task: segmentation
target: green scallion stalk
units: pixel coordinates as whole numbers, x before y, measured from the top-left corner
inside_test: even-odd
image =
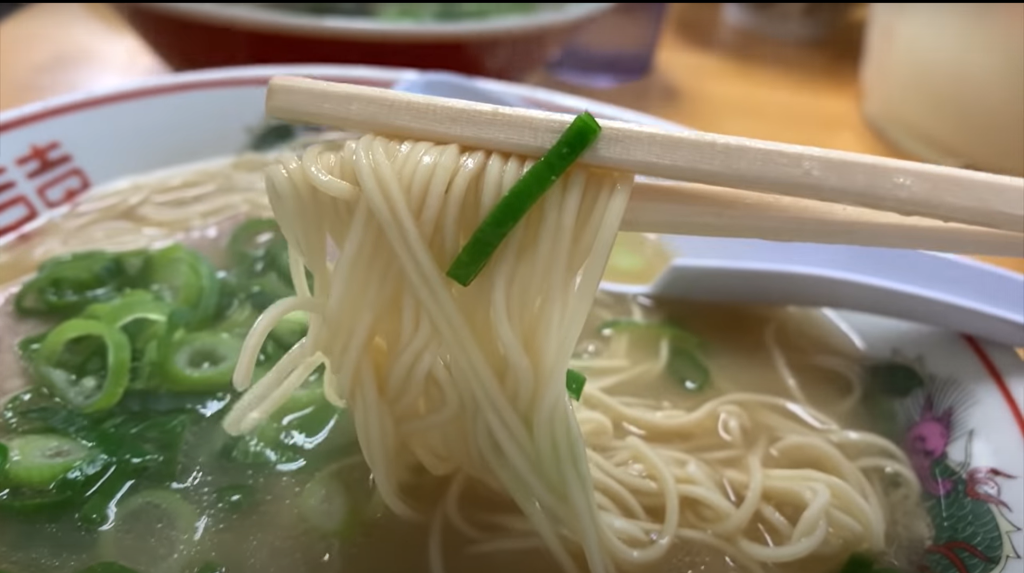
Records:
[[[600,332],[622,333],[639,332],[667,338],[670,344],[669,360],[666,366],[666,372],[686,389],[692,391],[698,391],[707,387],[711,381],[711,373],[700,353],[701,341],[693,334],[667,321],[644,321],[631,318],[617,318],[602,323],[599,328]]]
[[[597,138],[601,130],[600,126],[591,114],[584,112],[576,117],[550,150],[528,169],[491,211],[470,237],[448,269],[446,275],[462,286],[468,286],[479,274],[504,240],[537,202],[589,147]]]

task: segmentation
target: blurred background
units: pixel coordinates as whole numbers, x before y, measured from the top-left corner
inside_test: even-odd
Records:
[[[99,87],[174,70],[263,62],[345,62],[445,69],[537,84],[617,103],[708,131],[928,161],[1024,176],[1024,4],[797,4],[793,3],[611,4],[127,4],[0,4],[0,109],[75,90]]]

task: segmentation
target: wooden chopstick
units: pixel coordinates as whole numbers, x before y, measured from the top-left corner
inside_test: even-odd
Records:
[[[1024,257],[1024,236],[1011,232],[994,230],[823,202],[695,184],[637,178],[620,230],[659,233],[678,233],[691,235],[748,238],[781,241],[841,244],[936,251],[972,255]]]
[[[583,163],[662,178],[817,200],[1020,233],[1024,232],[1024,179],[873,156],[697,132],[680,133],[603,119],[601,137],[581,159]],[[267,114],[282,120],[484,148],[536,157],[546,152],[572,119],[567,115],[463,101],[304,78],[282,76],[271,79],[266,98]]]

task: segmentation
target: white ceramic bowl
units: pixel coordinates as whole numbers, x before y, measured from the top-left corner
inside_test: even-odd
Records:
[[[926,387],[901,403],[899,424],[907,430],[906,446],[928,469],[940,464],[962,470],[946,487],[934,487],[932,504],[949,521],[939,527],[927,561],[933,573],[1022,573],[1024,490],[1018,477],[1024,476],[1024,362],[1009,347],[917,323],[858,312],[868,310],[934,323],[1024,346],[1024,278],[967,259],[920,252],[691,237],[663,237],[676,259],[656,283],[642,287],[610,286],[681,298],[806,304],[857,309],[830,311],[871,357],[908,362],[920,371]],[[652,124],[676,130],[682,127],[633,111],[561,93],[499,81],[394,69],[333,66],[260,66],[164,76],[125,87],[55,99],[0,114],[0,250],[43,218],[58,216],[62,206],[93,187],[123,176],[240,151],[250,143],[253,129],[263,122],[264,84],[272,74],[288,73],[376,86],[394,86],[411,91],[572,112],[588,109],[597,116]],[[46,156],[60,164],[45,173],[31,178],[32,158]],[[930,448],[919,449],[920,440],[927,440]]]

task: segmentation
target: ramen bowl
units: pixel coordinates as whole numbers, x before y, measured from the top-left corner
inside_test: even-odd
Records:
[[[866,423],[903,449],[922,486],[922,506],[933,530],[921,554],[921,565],[934,572],[1011,573],[1022,571],[1024,492],[1019,481],[1024,474],[1024,361],[1011,349],[1024,335],[1024,281],[1021,277],[968,259],[921,252],[684,236],[628,237],[613,252],[604,289],[696,308],[720,305],[804,305],[816,307],[856,350],[884,395],[884,408]],[[267,124],[262,112],[266,81],[273,75],[287,74],[572,113],[587,109],[597,117],[679,129],[683,127],[634,111],[562,93],[491,79],[374,67],[307,65],[217,69],[160,77],[116,89],[54,99],[0,114],[0,254],[22,248],[44,224],[58,223],[77,202],[105,192],[104,185],[115,180],[282,143],[297,135],[294,130]],[[11,366],[13,341],[10,330],[0,329],[0,369]],[[0,379],[0,398],[9,390]],[[637,262],[647,270],[634,273]]]
[[[141,36],[174,68],[183,69],[250,64],[323,62],[411,67],[423,69],[441,69],[508,79],[519,79],[542,68],[565,38],[580,25],[608,10],[613,4],[585,4],[537,5],[538,9],[528,12],[451,21],[413,21],[285,11],[257,4],[200,3],[196,4],[149,3],[127,3],[115,5]]]

